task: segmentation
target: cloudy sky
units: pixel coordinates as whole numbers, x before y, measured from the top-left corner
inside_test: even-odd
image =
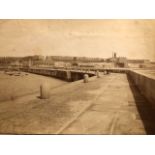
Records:
[[[80,56],[97,57],[101,57],[106,58],[111,56],[112,52],[116,52],[120,56],[125,56],[129,58],[141,58],[150,59],[155,61],[155,20],[0,20],[0,56],[20,56],[41,54],[42,55],[59,55]]]

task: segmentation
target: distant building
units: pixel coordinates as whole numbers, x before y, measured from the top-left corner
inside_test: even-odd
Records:
[[[119,67],[123,67],[124,68],[128,67],[128,63],[127,58],[123,57],[118,57],[116,62],[116,66]]]
[[[15,68],[19,67],[23,66],[22,65],[19,60],[17,60],[12,62],[11,61],[10,66]]]
[[[114,64],[110,66],[116,67],[120,67],[125,68],[123,67],[128,67],[128,62],[126,57],[117,57],[117,53],[113,53],[111,58],[108,58],[106,61]]]
[[[60,61],[56,62],[54,62],[54,67],[64,67],[64,62]]]
[[[134,63],[139,64],[144,63],[148,63],[151,62],[147,59],[128,59],[128,63]]]
[[[44,56],[39,55],[35,55],[33,56],[27,56],[22,58],[22,60],[21,60],[24,67],[38,66],[42,65],[44,62]]]
[[[128,59],[128,61],[129,67],[134,68],[143,68],[147,67],[150,63],[151,62],[147,59]]]
[[[91,68],[95,66],[93,63],[87,63],[81,62],[77,64],[79,65],[77,66],[85,68],[90,68],[91,66]]]

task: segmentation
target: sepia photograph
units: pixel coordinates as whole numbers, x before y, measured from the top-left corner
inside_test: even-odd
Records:
[[[0,19],[0,134],[10,135],[155,135],[155,36],[155,19]]]

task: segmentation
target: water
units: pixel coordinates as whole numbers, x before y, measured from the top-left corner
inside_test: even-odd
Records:
[[[57,87],[59,87],[67,83],[67,82],[57,79],[50,77],[43,76],[39,75],[31,74],[26,75],[25,73],[21,73],[20,75],[10,75],[3,73],[5,72],[0,72],[0,101],[9,100],[11,99],[12,100],[18,97],[39,92],[40,86],[42,83],[46,82],[50,85],[51,89],[53,89]]]
[[[155,77],[155,69],[149,70],[150,69],[147,69],[143,70],[137,70],[140,72],[146,75],[152,75],[150,76]]]

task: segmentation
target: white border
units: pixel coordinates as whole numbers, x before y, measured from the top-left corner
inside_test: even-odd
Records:
[[[56,1],[50,0],[0,0],[0,19],[44,19],[42,18],[49,19],[103,19],[155,19],[155,9],[154,0],[54,0]],[[53,155],[57,154],[78,155],[84,154],[85,155],[105,155],[109,154],[128,155],[141,155],[146,154],[150,155],[155,153],[154,144],[155,146],[155,140],[154,136],[51,136],[0,136],[0,151],[2,155],[10,154],[21,155]]]
[[[44,18],[49,19],[67,19],[102,19],[146,19],[144,18],[150,19],[155,18],[154,0],[0,0],[0,18],[2,19],[8,18],[21,19],[40,19]]]
[[[79,136],[81,135],[75,136],[64,136],[66,135],[58,136],[49,136],[51,135],[43,136],[30,136],[26,135],[28,136],[0,136],[0,142],[1,154],[5,154],[26,155],[58,155],[56,154],[65,155],[63,154],[70,155],[107,155],[111,154],[116,155],[116,154],[121,155],[153,155],[155,151],[154,150],[154,136],[100,136]]]

